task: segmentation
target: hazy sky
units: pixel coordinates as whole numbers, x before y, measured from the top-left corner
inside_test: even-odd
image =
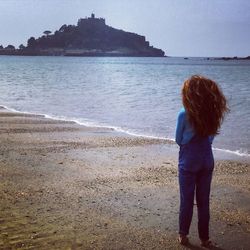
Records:
[[[4,46],[11,44],[18,46],[22,43],[26,45],[28,38],[32,36],[37,37],[42,35],[43,31],[48,30],[54,31],[60,28],[64,24],[76,24],[78,19],[88,16],[93,12],[99,17],[104,17],[108,25],[121,29],[144,35],[151,45],[163,49],[167,55],[174,56],[246,56],[250,55],[250,0],[0,0],[0,43]]]

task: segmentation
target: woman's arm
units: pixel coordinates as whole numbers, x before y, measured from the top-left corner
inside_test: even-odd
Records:
[[[214,137],[214,135],[210,135],[212,136],[209,136],[209,140],[212,145],[215,135]]]
[[[185,122],[184,124],[185,116],[185,111],[183,108],[179,113],[178,115],[176,128],[175,139],[176,143],[179,145],[181,145],[183,134],[184,126]]]

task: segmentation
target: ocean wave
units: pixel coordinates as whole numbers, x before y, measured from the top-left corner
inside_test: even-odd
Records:
[[[48,119],[58,120],[62,121],[73,122],[79,125],[96,128],[103,128],[110,129],[117,132],[126,134],[131,136],[140,137],[151,139],[163,140],[170,143],[174,143],[176,139],[172,138],[164,137],[151,135],[143,134],[136,131],[131,130],[127,129],[123,129],[123,128],[118,126],[114,126],[94,121],[87,119],[71,118],[63,116],[50,115],[41,113],[37,113],[25,111],[21,111],[11,108],[8,107],[4,105],[0,105],[0,107],[1,107],[12,112],[14,112],[32,115],[37,115],[42,116]],[[242,157],[250,157],[249,153],[241,149],[242,150],[232,150],[220,148],[213,148],[214,151],[219,151],[225,153],[231,154]]]
[[[250,157],[250,154],[247,152],[241,149],[239,150],[234,150],[236,151],[225,149],[217,148],[213,148],[213,150],[218,151],[220,151],[226,153],[232,154],[243,157]]]

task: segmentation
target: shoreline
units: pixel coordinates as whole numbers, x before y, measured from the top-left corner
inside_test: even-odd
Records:
[[[93,128],[79,125],[75,123],[49,119],[42,116],[11,112],[0,109],[0,195],[1,199],[0,214],[0,249],[14,249],[18,248],[29,249],[183,249],[176,241],[178,226],[178,211],[179,199],[177,175],[177,158],[174,152],[174,146],[163,141],[125,135],[103,128]],[[250,245],[249,235],[250,209],[249,163],[229,160],[217,160],[212,184],[211,203],[211,238],[217,245],[216,249],[248,249]],[[190,233],[192,249],[202,249],[199,245],[196,226],[197,216],[195,211]]]
[[[30,56],[34,57],[35,56],[44,56],[55,57],[59,56],[70,57],[134,57],[136,58],[145,57],[151,58],[149,57],[162,58],[182,58],[185,60],[199,59],[200,58],[205,60],[218,61],[248,61],[250,60],[250,56],[230,56],[216,56],[218,57],[212,56],[180,56],[162,55],[164,56],[150,55],[126,54],[118,53],[116,54],[107,52],[101,53],[86,53],[80,54],[70,53],[67,55],[43,53],[39,54],[29,53],[25,53],[23,54],[18,51],[0,51],[0,56]]]
[[[56,121],[71,122],[77,124],[81,126],[92,128],[101,128],[111,130],[115,133],[130,136],[163,141],[169,144],[175,144],[175,142],[174,138],[170,138],[151,135],[139,134],[141,133],[134,132],[127,130],[125,130],[120,127],[109,125],[99,124],[91,121],[87,122],[82,122],[75,118],[70,118],[57,116],[53,116],[46,114],[34,113],[26,111],[19,111],[15,109],[0,104],[0,110],[2,109],[6,109],[7,111],[37,116],[41,116],[47,119],[51,119]],[[215,148],[213,147],[214,154],[216,158],[220,159],[237,160],[244,162],[249,162],[250,160],[250,154],[248,153],[242,152],[239,150],[233,150],[221,148]]]
[[[26,49],[22,50],[18,49],[10,50],[0,49],[0,55],[9,56],[54,56],[75,57],[167,57],[164,52],[159,52],[145,51],[147,52],[139,51],[135,52],[129,51],[131,52],[115,51],[86,51],[83,49],[68,50],[62,49],[57,50],[57,49],[34,50]]]

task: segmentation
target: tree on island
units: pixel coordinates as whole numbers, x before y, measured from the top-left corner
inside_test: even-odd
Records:
[[[64,26],[63,24],[59,30],[59,32],[64,32],[67,27],[67,25],[65,23]]]
[[[4,46],[0,45],[0,49],[3,49],[3,47]]]
[[[20,50],[25,49],[25,47],[22,43],[20,46],[19,44],[19,48]]]
[[[12,45],[8,45],[5,49],[11,50],[15,50],[15,47]]]
[[[30,37],[27,42],[27,46],[30,48],[34,48],[36,44],[36,39],[34,37]]]
[[[45,34],[47,36],[52,33],[51,31],[47,30],[42,33]]]

